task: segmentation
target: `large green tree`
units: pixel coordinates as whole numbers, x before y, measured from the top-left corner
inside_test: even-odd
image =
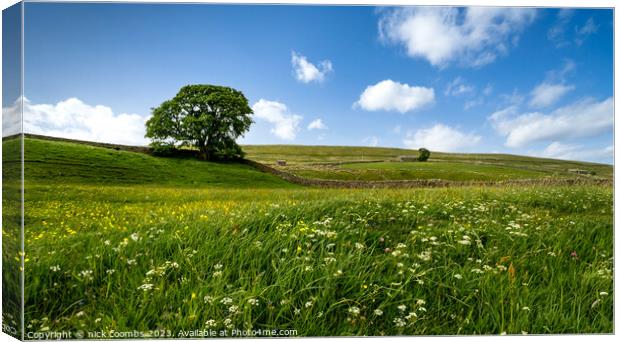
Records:
[[[177,95],[170,100],[164,102],[158,107],[152,109],[152,116],[146,123],[146,137],[151,138],[153,145],[171,144],[176,147],[185,146],[191,146],[197,148],[201,159],[208,160],[235,159],[243,156],[241,149],[236,143],[236,139],[247,131],[253,122],[251,117],[252,111],[245,96],[239,91],[229,87],[210,85],[188,85],[181,88]]]

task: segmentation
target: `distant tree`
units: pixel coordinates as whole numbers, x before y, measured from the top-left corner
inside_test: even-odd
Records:
[[[240,91],[227,87],[211,85],[188,85],[181,88],[176,96],[170,100],[164,102],[158,107],[152,109],[152,116],[146,123],[146,136],[152,140],[152,146],[156,149],[171,145],[175,147],[189,146],[197,148],[199,152],[199,158],[205,160],[219,160],[234,159],[243,157],[243,152],[236,142],[237,138],[247,132],[253,122],[251,118],[252,111],[245,96]]]
[[[422,161],[420,162],[426,161],[428,160],[430,156],[430,152],[428,149],[424,148],[420,148],[418,151],[418,161]]]

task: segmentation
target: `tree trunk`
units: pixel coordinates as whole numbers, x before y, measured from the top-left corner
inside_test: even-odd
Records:
[[[210,154],[206,146],[200,146],[198,158],[202,160],[210,160],[211,158]]]

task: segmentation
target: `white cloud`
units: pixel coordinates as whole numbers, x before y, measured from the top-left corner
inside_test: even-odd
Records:
[[[554,24],[547,33],[547,38],[558,47],[563,47],[570,44],[566,37],[566,28],[572,18],[574,13],[574,9],[562,9],[558,11],[556,20]]]
[[[407,148],[418,149],[423,147],[433,151],[451,152],[456,151],[461,151],[477,145],[481,141],[481,137],[472,133],[464,133],[454,128],[441,124],[437,124],[429,128],[420,129],[414,132],[408,132],[403,142],[403,143]]]
[[[402,127],[399,125],[393,127],[392,132],[395,134],[400,134],[401,132]]]
[[[425,87],[411,86],[387,79],[373,85],[368,86],[360,96],[359,100],[354,104],[365,110],[370,111],[376,111],[380,110],[391,111],[396,111],[403,113],[421,108],[434,102],[434,89]]]
[[[313,120],[307,127],[308,130],[324,130],[328,129],[328,128],[320,118],[319,119]]]
[[[24,98],[23,122],[24,132],[73,139],[133,145],[148,145],[148,140],[144,138],[146,117],[136,114],[129,114],[125,113],[115,114],[110,107],[99,105],[91,106],[76,98],[71,98],[54,104],[34,104]],[[11,108],[3,108],[3,112],[15,111],[19,108],[14,106]],[[12,118],[20,116],[10,115],[8,116]]]
[[[474,87],[466,83],[464,79],[460,77],[457,77],[447,85],[446,89],[444,93],[445,95],[450,96],[456,96],[464,94],[473,92],[474,91]]]
[[[4,137],[13,135],[17,134],[21,132],[21,123],[22,113],[21,106],[22,96],[15,100],[11,106],[2,108],[2,136]]]
[[[333,71],[333,67],[331,61],[327,60],[321,61],[318,66],[308,61],[306,57],[297,53],[293,51],[291,61],[295,78],[299,81],[304,83],[317,82],[322,82],[327,74]]]
[[[589,36],[594,33],[598,32],[598,27],[595,23],[593,19],[594,18],[589,18],[583,26],[579,27],[576,28],[576,32],[575,43],[578,46],[582,45],[587,38]]]
[[[289,112],[285,104],[278,102],[261,99],[252,106],[254,114],[257,118],[262,119],[274,125],[270,132],[283,140],[294,140],[299,130],[299,125],[303,117],[299,115],[289,113]]]
[[[375,136],[370,136],[365,138],[361,141],[367,146],[372,147],[377,147],[379,144],[379,139]]]
[[[531,91],[531,95],[530,106],[540,108],[547,107],[553,104],[559,100],[563,96],[567,93],[575,88],[575,87],[571,85],[559,84],[554,84],[543,82],[538,85]]]
[[[532,22],[536,14],[536,10],[525,8],[478,7],[469,7],[464,9],[440,7],[408,7],[385,11],[379,22],[380,37],[385,41],[404,45],[409,56],[425,58],[434,66],[442,67],[452,62],[456,62],[466,66],[481,66],[492,62],[500,55],[507,54],[510,44],[515,44],[521,31]]]
[[[581,145],[573,144],[565,144],[555,141],[550,144],[540,153],[534,153],[534,155],[542,157],[558,159],[571,160],[605,161],[613,157],[614,147],[611,145],[600,148],[585,148]]]
[[[589,98],[555,110],[548,114],[537,112],[520,114],[517,106],[511,106],[490,115],[488,119],[499,134],[506,136],[505,145],[509,147],[521,147],[533,142],[540,141],[563,140],[571,138],[587,137],[596,135],[613,127],[613,97],[603,101],[597,102]]]

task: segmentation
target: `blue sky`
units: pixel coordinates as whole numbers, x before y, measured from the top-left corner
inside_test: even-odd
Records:
[[[145,144],[143,122],[149,117],[151,108],[174,96],[182,85],[198,83],[227,85],[243,91],[255,111],[255,124],[240,142],[248,144],[377,145],[463,152],[500,152],[612,163],[613,154],[613,22],[611,10],[574,10],[498,8],[395,8],[316,6],[157,5],[141,4],[25,4],[25,62],[26,130],[75,138]]]

